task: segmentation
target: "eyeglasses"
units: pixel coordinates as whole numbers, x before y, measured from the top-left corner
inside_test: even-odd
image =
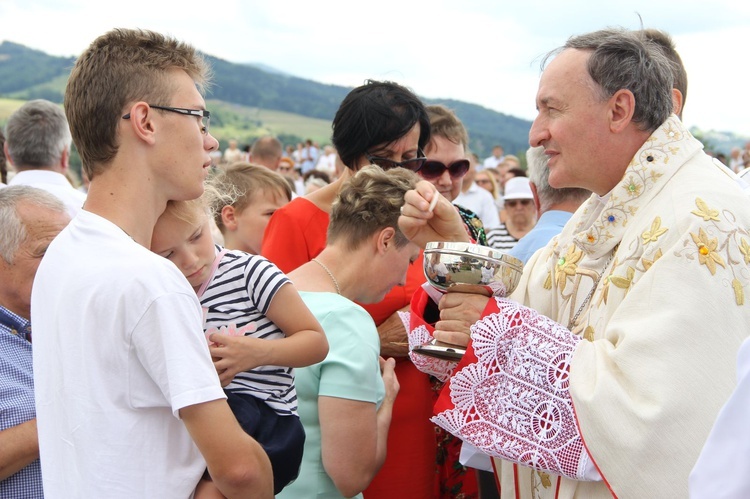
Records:
[[[367,152],[364,153],[367,160],[372,164],[379,166],[384,170],[392,169],[398,167],[402,167],[414,171],[418,171],[427,160],[423,155],[422,151],[418,151],[419,157],[409,159],[399,162],[386,158],[374,156]]]
[[[513,208],[517,206],[519,204],[525,207],[530,205],[533,201],[529,199],[519,199],[517,200],[507,200],[503,203],[508,207]]]
[[[454,162],[447,166],[441,162],[433,160],[428,160],[419,168],[415,170],[415,171],[424,178],[429,180],[438,178],[447,170],[453,179],[457,179],[463,177],[468,171],[470,167],[470,162],[466,159],[462,159]]]
[[[205,135],[208,133],[210,117],[210,112],[207,110],[179,108],[148,104],[152,108],[177,113],[184,115],[201,117],[201,133]],[[127,112],[121,119],[130,119],[131,115]]]

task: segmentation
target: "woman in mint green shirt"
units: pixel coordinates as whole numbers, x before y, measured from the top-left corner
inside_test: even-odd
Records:
[[[418,258],[420,248],[404,237],[397,225],[405,193],[414,187],[419,178],[413,172],[400,168],[384,171],[377,166],[362,168],[342,189],[332,207],[326,247],[317,257],[289,274],[305,302],[324,328],[329,344],[329,354],[323,362],[296,370],[296,384],[300,418],[307,434],[300,476],[277,496],[282,499],[359,497],[379,470],[385,458],[387,437],[393,404],[398,390],[393,359],[380,359],[379,336],[371,316],[356,303],[377,303],[395,285],[403,285],[408,267]]]

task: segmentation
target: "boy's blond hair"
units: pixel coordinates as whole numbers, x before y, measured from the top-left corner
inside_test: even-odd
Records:
[[[220,231],[224,234],[226,230],[221,215],[224,206],[233,206],[237,212],[242,212],[252,201],[254,196],[260,191],[267,191],[274,192],[290,201],[292,196],[291,188],[287,180],[280,174],[261,166],[245,162],[236,162],[217,172],[209,178],[204,196],[209,207],[215,222]]]

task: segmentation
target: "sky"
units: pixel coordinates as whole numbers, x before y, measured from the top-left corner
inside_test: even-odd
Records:
[[[98,36],[115,27],[152,29],[190,43],[203,52],[236,63],[260,63],[296,77],[355,88],[369,78],[395,81],[407,86],[424,98],[461,100],[524,119],[534,120],[541,56],[565,43],[567,37],[607,27],[656,28],[670,32],[687,69],[689,82],[683,120],[687,126],[706,130],[726,131],[750,138],[750,102],[745,91],[750,80],[750,65],[747,60],[750,43],[750,3],[733,0],[684,0],[680,1],[632,0],[625,2],[570,0],[561,1],[515,0],[380,0],[368,2],[332,0],[179,0],[129,0],[125,2],[104,2],[97,0],[0,0],[0,38],[54,55],[77,56]]]

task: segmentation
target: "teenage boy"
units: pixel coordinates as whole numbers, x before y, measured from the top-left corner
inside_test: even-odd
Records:
[[[188,200],[201,196],[212,153],[219,144],[208,132],[209,115],[200,91],[208,81],[208,67],[192,47],[157,33],[139,30],[115,29],[97,38],[77,60],[65,92],[65,108],[74,141],[91,182],[85,208],[52,243],[41,264],[31,293],[37,414],[45,497],[190,497],[206,468],[221,492],[228,497],[272,497],[272,471],[263,449],[241,429],[227,404],[203,334],[200,305],[188,281],[172,263],[149,251],[153,227],[169,200]]]

